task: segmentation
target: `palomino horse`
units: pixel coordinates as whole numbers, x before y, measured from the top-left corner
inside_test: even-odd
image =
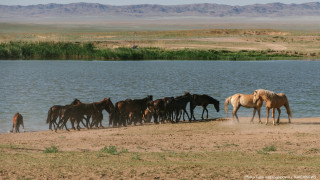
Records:
[[[24,129],[23,116],[17,112],[14,116],[12,120],[13,124],[12,128],[12,132],[15,131],[16,133],[19,132],[19,128],[21,124],[23,128],[23,133],[24,131]]]
[[[197,106],[202,106],[203,108],[202,117],[202,121],[203,119],[204,111],[206,111],[207,113],[207,120],[208,118],[208,111],[207,108],[208,104],[213,104],[217,112],[219,112],[219,101],[209,96],[204,94],[204,95],[193,94],[191,97],[190,104],[191,120],[193,116],[193,119],[196,120],[194,116],[194,108]]]
[[[260,111],[263,104],[263,101],[260,97],[254,104],[253,99],[253,94],[235,94],[225,99],[225,112],[228,117],[228,106],[231,101],[233,108],[232,114],[233,120],[235,116],[237,120],[239,123],[238,115],[237,117],[237,112],[241,106],[245,107],[246,108],[254,108],[252,118],[250,122],[253,123],[253,121],[256,111],[258,111],[259,121],[259,123],[262,123],[260,117]]]
[[[267,117],[266,124],[268,124],[269,113],[270,109],[272,109],[273,125],[275,125],[274,109],[276,108],[278,111],[278,116],[277,123],[279,123],[280,116],[281,112],[280,108],[281,106],[285,106],[288,116],[289,123],[291,123],[291,119],[292,115],[289,104],[288,100],[285,94],[281,93],[277,94],[271,91],[262,89],[257,89],[259,90],[255,90],[253,96],[254,94],[253,102],[255,103],[261,98],[265,101],[267,110]]]

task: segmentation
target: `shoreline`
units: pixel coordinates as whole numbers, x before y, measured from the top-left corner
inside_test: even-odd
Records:
[[[0,160],[4,163],[0,163],[0,179],[20,179],[24,178],[37,179],[47,178],[52,179],[103,179],[107,178],[112,179],[179,179],[183,178],[190,179],[210,179],[214,178],[223,179],[236,179],[252,174],[269,176],[292,175],[311,175],[320,177],[320,169],[319,165],[320,159],[320,149],[317,143],[320,136],[319,126],[320,118],[307,118],[293,119],[290,125],[286,119],[281,119],[282,124],[274,126],[269,120],[269,125],[258,124],[256,118],[254,124],[250,124],[250,117],[240,117],[240,123],[236,124],[229,120],[223,121],[215,121],[171,124],[171,123],[155,125],[154,124],[128,127],[99,129],[95,129],[76,131],[72,130],[68,132],[65,130],[56,132],[46,131],[21,133],[13,134],[0,134]]]
[[[60,132],[70,132],[70,133],[74,131],[76,132],[80,132],[84,130],[86,131],[95,130],[117,129],[120,128],[128,128],[142,126],[150,126],[155,125],[155,126],[159,125],[152,122],[150,123],[146,123],[134,125],[129,125],[125,127],[124,126],[116,127],[103,126],[103,128],[94,128],[88,129],[84,127],[82,127],[80,131],[74,130],[70,127],[69,128],[70,131],[64,130],[66,129],[58,130],[57,129],[57,133]],[[48,129],[46,130],[36,130],[30,131],[26,130],[25,132],[22,132],[21,126],[20,128],[20,133],[17,133],[9,132],[9,130],[6,132],[0,132],[0,136],[6,134],[12,134],[31,133],[51,132],[56,132],[53,130]],[[191,124],[194,123],[208,122],[213,121],[218,121],[216,122],[223,121],[232,121],[232,118],[228,117],[229,118],[223,117],[217,117],[219,118],[215,118],[206,120],[197,119],[196,121],[192,121]],[[293,121],[298,120],[309,121],[313,119],[319,120],[320,122],[320,117],[306,117],[302,118],[293,118],[291,119],[292,123],[290,124],[295,124],[295,122]],[[287,119],[284,118],[280,118],[280,125],[285,123]],[[175,124],[181,124],[190,123],[188,120],[184,122],[184,121],[181,120],[179,123],[172,123]],[[252,118],[250,117],[239,117],[239,120],[244,119],[246,120]],[[263,126],[264,122],[265,124],[266,118],[261,118],[262,124]],[[268,123],[269,125],[272,124],[272,118],[269,118],[269,122]],[[254,124],[257,124],[257,117],[255,117],[254,120]],[[171,123],[164,123],[167,124],[173,124]]]

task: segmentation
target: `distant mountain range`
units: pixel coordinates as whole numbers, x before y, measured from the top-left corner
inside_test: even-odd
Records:
[[[53,4],[20,6],[14,6],[0,5],[0,17],[49,17],[56,16],[60,17],[71,16],[139,16],[143,17],[154,16],[200,16],[223,17],[241,16],[256,17],[272,17],[295,16],[320,16],[320,2],[309,2],[311,3],[295,4],[272,3],[268,4],[258,4],[242,6],[235,6],[216,4],[199,4],[177,5],[151,5],[147,4],[139,5],[115,6],[92,3]]]

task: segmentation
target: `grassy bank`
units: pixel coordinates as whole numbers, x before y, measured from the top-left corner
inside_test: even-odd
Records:
[[[303,57],[296,54],[292,54],[285,51],[281,52],[270,50],[242,50],[238,51],[222,50],[192,49],[168,49],[153,47],[129,48],[131,47],[105,48],[98,48],[94,43],[88,42],[84,43],[64,42],[18,42],[0,43],[0,59],[20,59],[24,60],[35,59],[51,59],[74,60],[74,59],[81,60],[235,60],[233,61],[242,60],[267,60],[290,59],[297,59]]]
[[[250,124],[251,117],[240,117],[240,123],[235,124],[230,120],[205,121],[187,122],[159,124],[130,125],[126,127],[116,128],[70,130],[70,132],[63,130],[56,132],[47,131],[5,134],[0,134],[0,179],[181,179],[256,179],[293,179],[320,179],[320,148],[316,142],[320,137],[319,127],[315,124],[320,124],[320,118],[309,118],[295,119],[291,124],[287,123],[282,118],[282,124],[276,126],[270,125]]]
[[[41,179],[45,178],[52,179],[68,178],[83,179],[102,179],[106,178],[113,179],[129,178],[136,179],[214,179],[251,179],[250,176],[270,176],[279,177],[285,176],[289,179],[295,175],[306,175],[316,177],[320,169],[318,165],[320,160],[318,155],[307,156],[280,154],[247,153],[231,151],[201,152],[154,152],[150,153],[136,152],[127,152],[116,154],[101,151],[95,152],[62,152],[48,153],[45,151],[41,152],[26,152],[25,148],[21,147],[15,152],[7,152],[6,148],[0,148],[1,153],[0,158],[1,162],[0,169],[1,167],[0,177],[6,178],[29,179]],[[15,167],[20,167],[22,163],[24,168],[14,171]],[[298,167],[290,166],[291,164],[298,165]]]

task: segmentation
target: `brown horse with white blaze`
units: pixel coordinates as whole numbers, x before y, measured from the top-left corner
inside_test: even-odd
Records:
[[[289,102],[285,94],[281,93],[279,93],[277,94],[272,91],[261,89],[257,89],[259,90],[255,90],[253,96],[254,94],[253,102],[257,102],[258,99],[261,98],[265,101],[267,110],[267,117],[266,124],[268,124],[269,113],[270,109],[272,109],[273,125],[275,125],[274,109],[277,109],[279,114],[278,116],[277,123],[279,123],[280,116],[281,112],[280,108],[281,106],[285,106],[288,116],[289,123],[291,123],[291,119],[292,115],[289,104]]]
[[[259,123],[262,123],[260,114],[261,108],[263,104],[263,101],[260,97],[254,104],[253,99],[253,94],[235,94],[225,99],[225,112],[228,117],[228,106],[231,101],[233,108],[232,114],[233,120],[235,116],[237,120],[239,123],[239,119],[237,115],[237,112],[241,106],[245,107],[246,108],[254,108],[253,113],[252,119],[251,119],[250,123],[253,123],[253,121],[256,111],[258,111],[259,121]]]
[[[14,116],[12,120],[13,124],[12,129],[12,133],[13,131],[17,133],[18,131],[19,133],[19,128],[21,124],[23,128],[23,132],[24,132],[24,128],[23,117],[20,113],[17,112]]]

